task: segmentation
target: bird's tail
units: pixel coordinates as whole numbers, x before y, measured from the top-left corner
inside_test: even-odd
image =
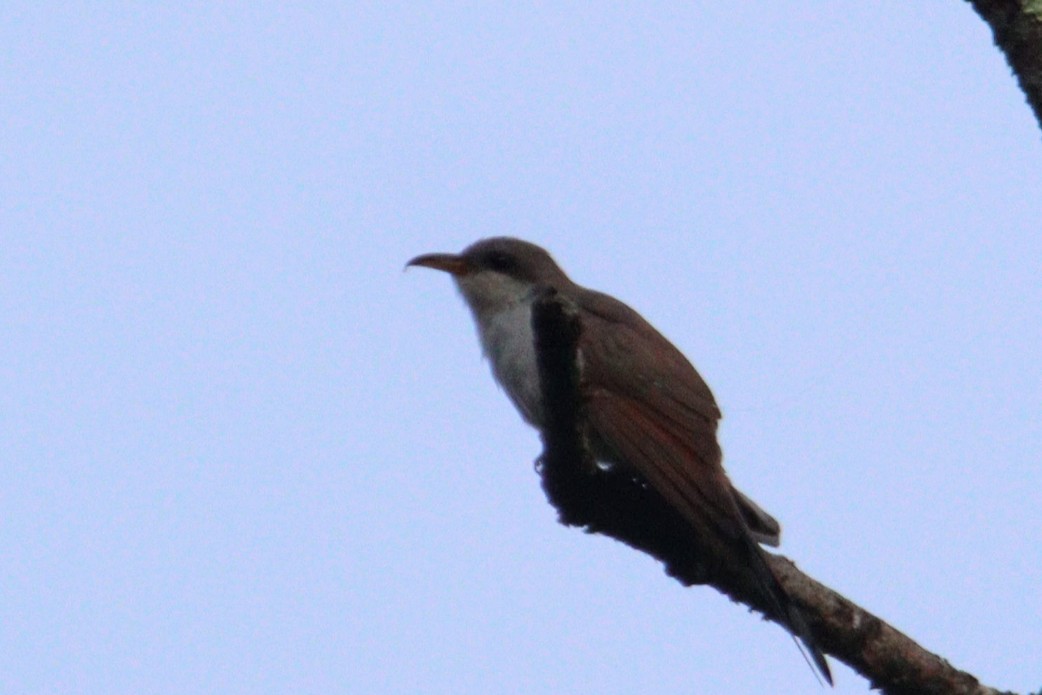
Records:
[[[801,611],[790,602],[787,608],[786,615],[790,629],[794,634],[794,639],[805,659],[830,686],[834,685],[831,671],[824,654],[818,646],[805,621]]]
[[[755,569],[762,588],[769,602],[773,607],[780,622],[787,627],[808,664],[831,686],[833,682],[832,675],[824,654],[818,645],[801,611],[793,602],[768,564],[764,551],[750,537],[749,541],[750,551],[753,556],[752,565]]]

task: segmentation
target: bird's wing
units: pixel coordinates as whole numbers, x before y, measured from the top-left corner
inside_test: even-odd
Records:
[[[604,294],[587,291],[580,300],[585,313],[579,344],[582,368],[582,389],[592,436],[617,459],[633,468],[680,513],[709,545],[743,543],[748,532],[737,499],[722,467],[716,431],[720,414],[709,388],[684,356],[631,308]]]
[[[579,341],[581,386],[591,438],[607,452],[613,463],[624,463],[645,479],[689,524],[694,536],[704,549],[704,562],[742,562],[754,573],[781,621],[805,644],[813,662],[827,682],[833,683],[828,665],[799,609],[792,603],[756,543],[761,533],[748,523],[762,515],[760,523],[776,542],[778,523],[732,487],[723,469],[716,431],[720,414],[710,391],[688,360],[636,312],[612,297],[586,290],[580,294],[580,305],[585,310]]]

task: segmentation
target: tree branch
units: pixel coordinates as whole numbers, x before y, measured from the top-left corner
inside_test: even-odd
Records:
[[[747,573],[729,572],[724,566],[710,575],[705,567],[728,563],[700,563],[685,521],[654,490],[618,467],[606,470],[597,467],[585,442],[581,426],[583,404],[580,397],[577,343],[582,328],[576,307],[548,288],[534,304],[533,325],[544,403],[543,452],[537,464],[545,492],[563,524],[610,536],[663,562],[667,573],[685,585],[707,584],[784,626],[757,586],[751,584]],[[975,677],[956,668],[851,601],[799,571],[787,557],[768,554],[768,561],[792,600],[802,609],[818,644],[829,654],[850,666],[888,695],[1002,695],[998,691],[981,685]]]
[[[969,0],[977,12],[992,29],[995,43],[1003,52],[1033,110],[1038,123],[1042,128],[1042,3],[1037,0]]]

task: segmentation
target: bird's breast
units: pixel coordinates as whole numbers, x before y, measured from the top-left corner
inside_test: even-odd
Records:
[[[477,319],[484,353],[490,362],[494,376],[507,393],[524,419],[538,428],[542,420],[541,392],[531,319],[531,302],[521,301],[495,313]]]

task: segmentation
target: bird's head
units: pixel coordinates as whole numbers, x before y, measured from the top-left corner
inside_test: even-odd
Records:
[[[421,255],[409,261],[407,266],[421,266],[444,271],[452,275],[464,298],[479,318],[490,313],[494,314],[532,296],[535,288],[550,287],[561,289],[572,283],[545,250],[534,244],[509,237],[496,237],[477,241],[458,254],[434,253]]]

